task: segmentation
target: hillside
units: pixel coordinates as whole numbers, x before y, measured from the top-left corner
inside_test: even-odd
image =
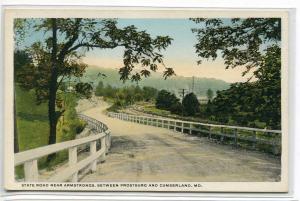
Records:
[[[140,87],[146,86],[150,86],[159,89],[165,89],[173,92],[177,94],[179,90],[184,88],[189,91],[192,91],[192,77],[175,76],[167,79],[168,80],[163,80],[162,74],[158,73],[152,73],[150,77],[142,79],[142,81],[138,83]],[[135,83],[128,81],[124,83],[120,81],[118,71],[117,69],[102,68],[93,66],[88,67],[84,76],[81,80],[85,82],[91,82],[95,87],[100,80],[105,84],[108,84],[117,87],[127,86],[131,85],[135,85]],[[194,92],[199,96],[206,96],[206,92],[209,88],[216,92],[217,90],[221,90],[228,89],[230,84],[222,80],[211,78],[202,78],[194,77]],[[106,75],[106,77],[97,76],[99,72]]]

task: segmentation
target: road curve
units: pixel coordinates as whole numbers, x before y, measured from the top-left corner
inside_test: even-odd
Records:
[[[80,182],[182,182],[207,182],[211,181],[216,182],[234,182],[232,181],[244,182],[279,181],[281,169],[280,164],[280,159],[262,153],[232,148],[231,146],[218,144],[211,142],[207,139],[174,132],[170,130],[124,121],[108,117],[102,112],[108,107],[107,103],[97,99],[98,104],[93,103],[90,107],[85,106],[89,103],[79,103],[87,108],[82,113],[105,123],[110,128],[112,136],[112,146],[105,163],[98,164],[96,172],[85,176]]]

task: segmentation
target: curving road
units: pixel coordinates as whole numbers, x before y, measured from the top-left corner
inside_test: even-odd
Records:
[[[186,182],[199,181],[203,182],[208,181],[220,182],[225,181],[279,181],[281,168],[280,165],[280,159],[262,153],[238,149],[235,149],[229,146],[212,143],[206,139],[174,132],[166,129],[160,128],[128,122],[108,117],[103,112],[109,105],[100,99],[92,103],[86,101],[79,104],[79,108],[84,108],[82,113],[105,123],[110,128],[112,136],[112,146],[105,163],[98,164],[96,172],[85,176],[81,181],[86,182],[108,181],[121,182]]]

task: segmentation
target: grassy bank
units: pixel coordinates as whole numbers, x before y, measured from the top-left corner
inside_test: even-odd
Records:
[[[16,87],[16,111],[17,129],[19,148],[19,152],[40,147],[48,145],[49,130],[48,115],[48,110],[47,103],[43,103],[39,105],[36,104],[35,97],[35,92],[32,90],[28,91],[24,90],[19,87]],[[57,126],[57,137],[56,141],[60,142],[74,139],[77,133],[81,132],[85,126],[85,122],[78,119],[75,108],[77,104],[77,97],[73,94],[68,93],[66,94],[60,94],[59,98],[63,100],[63,106],[65,110],[64,114],[59,119]],[[39,169],[50,168],[59,163],[64,161],[68,158],[66,151],[63,151],[58,153],[53,161],[49,164],[46,163],[46,157],[40,158],[38,162]],[[24,173],[23,166],[17,166],[16,169],[16,177],[19,179],[24,177]]]
[[[35,95],[33,90],[27,91],[24,90],[19,87],[16,87],[16,110],[17,130],[19,146],[19,152],[47,145],[48,143],[49,132],[49,128],[47,110],[47,103],[43,103],[39,105],[36,105],[35,100]],[[17,178],[22,178],[24,174],[23,170],[23,166],[17,166],[16,169],[16,174]],[[45,166],[46,158],[41,158],[38,162],[39,168],[44,168]]]

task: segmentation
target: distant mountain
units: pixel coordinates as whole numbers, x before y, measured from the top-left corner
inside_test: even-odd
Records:
[[[174,93],[178,95],[179,89],[185,89],[190,92],[192,91],[193,79],[192,77],[174,76],[164,81],[162,74],[156,72],[151,74],[151,76],[147,78],[144,78],[137,84],[142,87],[145,86],[150,86],[156,88],[160,90],[165,89]],[[89,66],[86,71],[84,75],[80,80],[86,82],[91,82],[95,86],[97,86],[98,82],[101,81],[106,85],[110,85],[116,87],[121,87],[125,86],[136,85],[136,83],[129,81],[124,82],[120,81],[120,76],[117,69],[104,68],[93,66]],[[230,84],[222,80],[211,78],[204,78],[194,77],[194,93],[198,96],[206,96],[206,92],[209,88],[214,91],[228,89]]]

